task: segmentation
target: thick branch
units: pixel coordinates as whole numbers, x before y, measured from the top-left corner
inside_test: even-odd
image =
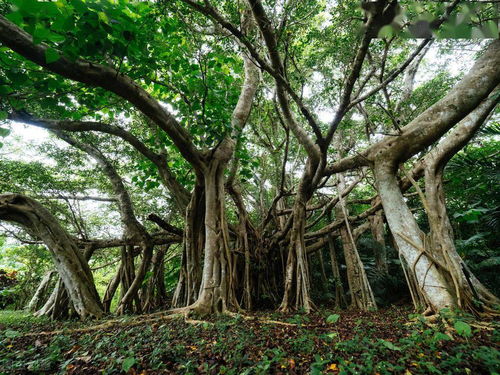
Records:
[[[201,167],[201,155],[194,145],[189,134],[178,122],[161,104],[129,77],[110,67],[79,59],[73,61],[61,55],[56,62],[46,63],[45,53],[49,47],[44,44],[34,44],[32,36],[4,17],[0,15],[0,41],[13,50],[29,60],[43,67],[68,79],[103,88],[118,95],[132,104],[168,134],[186,160],[196,167]]]
[[[118,126],[99,122],[85,121],[52,120],[48,119],[37,119],[15,111],[14,110],[10,117],[11,121],[12,120],[47,129],[73,132],[96,131],[117,136],[127,142],[145,157],[155,164],[162,179],[165,185],[174,197],[181,211],[184,211],[189,201],[190,194],[177,180],[169,168],[164,155],[157,154],[150,149],[136,137],[126,130]]]
[[[325,171],[326,176],[345,170],[365,165],[371,165],[375,160],[384,158],[392,160],[395,166],[399,163],[403,162],[437,140],[451,128],[476,108],[495,88],[500,82],[500,40],[495,40],[489,46],[485,53],[474,65],[467,75],[442,99],[422,113],[402,129],[402,133],[396,137],[386,137],[368,148],[360,154],[345,158],[328,166]]]

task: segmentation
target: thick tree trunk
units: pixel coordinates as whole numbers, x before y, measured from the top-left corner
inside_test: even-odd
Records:
[[[151,311],[162,306],[166,301],[166,293],[164,281],[164,260],[165,254],[168,249],[168,246],[163,246],[156,251],[152,260],[152,273],[144,290],[143,303],[143,312]]]
[[[189,308],[203,314],[214,312],[223,312],[230,309],[240,309],[235,293],[234,264],[230,248],[228,230],[225,214],[225,199],[224,170],[234,154],[235,146],[235,140],[241,133],[250,115],[253,101],[260,79],[260,72],[258,68],[250,58],[243,53],[245,78],[239,94],[238,101],[233,111],[231,119],[232,132],[224,137],[219,144],[208,153],[204,155],[202,165],[195,169],[204,178],[205,198],[205,208],[204,227],[205,231],[204,254],[204,261],[199,294],[197,299]],[[255,26],[249,10],[245,10],[242,15],[241,22],[242,29],[250,35]]]
[[[427,215],[430,228],[430,247],[432,255],[440,260],[443,264],[442,271],[446,278],[451,288],[458,307],[477,314],[495,311],[500,301],[480,283],[460,257],[455,248],[453,230],[447,212],[445,204],[445,197],[443,187],[443,172],[444,166],[431,163],[427,163],[425,170],[425,196],[428,209]]]
[[[70,300],[67,291],[61,278],[60,277],[57,281],[53,291],[48,299],[41,309],[37,311],[34,315],[37,316],[46,316],[56,320],[63,319],[67,318],[70,314]]]
[[[438,311],[443,308],[454,306],[454,299],[443,276],[439,271],[436,264],[425,253],[425,239],[405,201],[396,178],[396,170],[394,165],[382,163],[377,163],[374,169],[375,179],[387,221],[401,255],[408,266],[408,270],[416,280],[419,292],[427,304],[421,308],[430,307],[433,311]]]
[[[473,276],[459,257],[454,247],[452,230],[446,211],[442,181],[443,169],[449,159],[467,143],[499,101],[498,86],[493,93],[487,98],[473,111],[466,116],[424,159],[422,163],[424,169],[426,192],[426,197],[411,176],[407,176],[417,189],[428,217],[431,230],[430,236],[425,236],[420,230],[405,201],[396,178],[397,155],[389,153],[383,155],[375,162],[374,169],[376,183],[388,223],[402,257],[407,265],[406,274],[414,302],[424,301],[428,311],[436,312],[443,308],[459,306],[477,312],[472,303],[473,299],[482,300],[478,290],[482,290],[483,302],[490,306],[496,304],[495,299]],[[494,51],[497,46],[492,44],[489,52]],[[413,283],[418,287],[412,288]]]
[[[302,309],[308,314],[314,307],[310,297],[310,280],[306,246],[305,244],[306,208],[308,202],[312,194],[313,182],[318,167],[318,163],[313,162],[311,158],[308,158],[305,170],[297,191],[296,197],[292,211],[293,223],[290,235],[290,242],[286,267],[284,290],[284,295],[279,310],[285,312]]]
[[[0,198],[0,219],[18,223],[35,236],[43,241],[49,248],[57,270],[68,292],[73,305],[78,315],[83,318],[90,316],[101,317],[103,312],[99,296],[96,289],[91,271],[83,254],[71,236],[62,228],[53,215],[35,200],[19,194],[2,194]]]
[[[229,246],[228,229],[225,214],[225,201],[224,170],[228,160],[228,150],[232,150],[231,144],[233,140],[227,139],[219,145],[218,153],[209,164],[204,175],[205,181],[205,238],[204,261],[201,284],[198,299],[190,308],[202,314],[207,314],[215,312],[219,313],[240,308],[236,298],[232,276],[233,275],[231,253]]]
[[[120,296],[119,309],[120,309],[119,313],[134,312],[134,300],[135,302],[135,310],[140,312],[140,307],[138,294],[124,302],[124,298],[130,289],[134,279],[136,278],[135,270],[134,257],[134,247],[126,245],[121,247],[121,264],[120,287]]]

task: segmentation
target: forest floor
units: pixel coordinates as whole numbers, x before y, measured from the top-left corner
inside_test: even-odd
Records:
[[[412,313],[409,307],[393,307],[375,312],[343,311],[337,313],[327,310],[322,310],[310,315],[294,314],[262,313],[216,317],[208,320],[201,320],[163,313],[86,322],[57,322],[31,317],[21,312],[0,312],[0,374],[161,374],[439,374],[496,374],[500,372],[500,324],[494,321],[478,322],[466,316],[457,317],[448,312],[434,324],[430,325],[420,316]]]

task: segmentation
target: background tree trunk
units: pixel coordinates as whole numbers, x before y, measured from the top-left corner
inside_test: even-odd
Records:
[[[384,221],[383,212],[380,210],[373,215],[369,216],[370,227],[372,236],[377,245],[374,248],[375,266],[376,270],[381,273],[386,274],[388,273],[388,268],[386,250],[385,240],[384,235]]]
[[[56,271],[50,271],[45,274],[40,283],[35,293],[30,301],[27,306],[27,311],[33,312],[37,310],[40,306],[41,302],[50,286],[50,282],[52,278]]]
[[[340,201],[336,208],[336,219],[346,221],[346,225],[344,225],[340,228],[340,232],[346,265],[349,288],[351,298],[350,303],[350,307],[356,309],[367,310],[376,308],[376,303],[371,288],[364,270],[364,266],[359,256],[353,235],[348,226],[347,218],[346,217],[348,213],[346,208],[342,208],[341,205],[343,201]]]

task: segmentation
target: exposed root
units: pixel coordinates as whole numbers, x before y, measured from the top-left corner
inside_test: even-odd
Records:
[[[203,320],[199,320],[191,319],[186,318],[185,321],[186,323],[191,324],[197,325],[198,324],[203,324],[214,325],[214,323],[207,321]]]
[[[32,336],[36,336],[43,335],[41,336],[64,334],[80,333],[84,333],[108,329],[114,327],[132,327],[142,325],[146,323],[154,322],[164,320],[169,320],[181,317],[183,316],[179,314],[171,314],[165,315],[165,312],[162,312],[134,317],[133,321],[123,321],[123,319],[117,319],[109,320],[101,324],[95,325],[89,327],[73,329],[63,329],[45,332],[38,332],[30,333],[23,335],[27,337]],[[147,317],[150,319],[143,319]]]
[[[297,326],[297,324],[284,322],[280,321],[267,319],[254,317],[252,316],[245,315],[232,313],[227,314],[233,317],[240,317],[245,320],[249,320],[258,321],[259,323],[266,324],[271,324],[287,326]]]

